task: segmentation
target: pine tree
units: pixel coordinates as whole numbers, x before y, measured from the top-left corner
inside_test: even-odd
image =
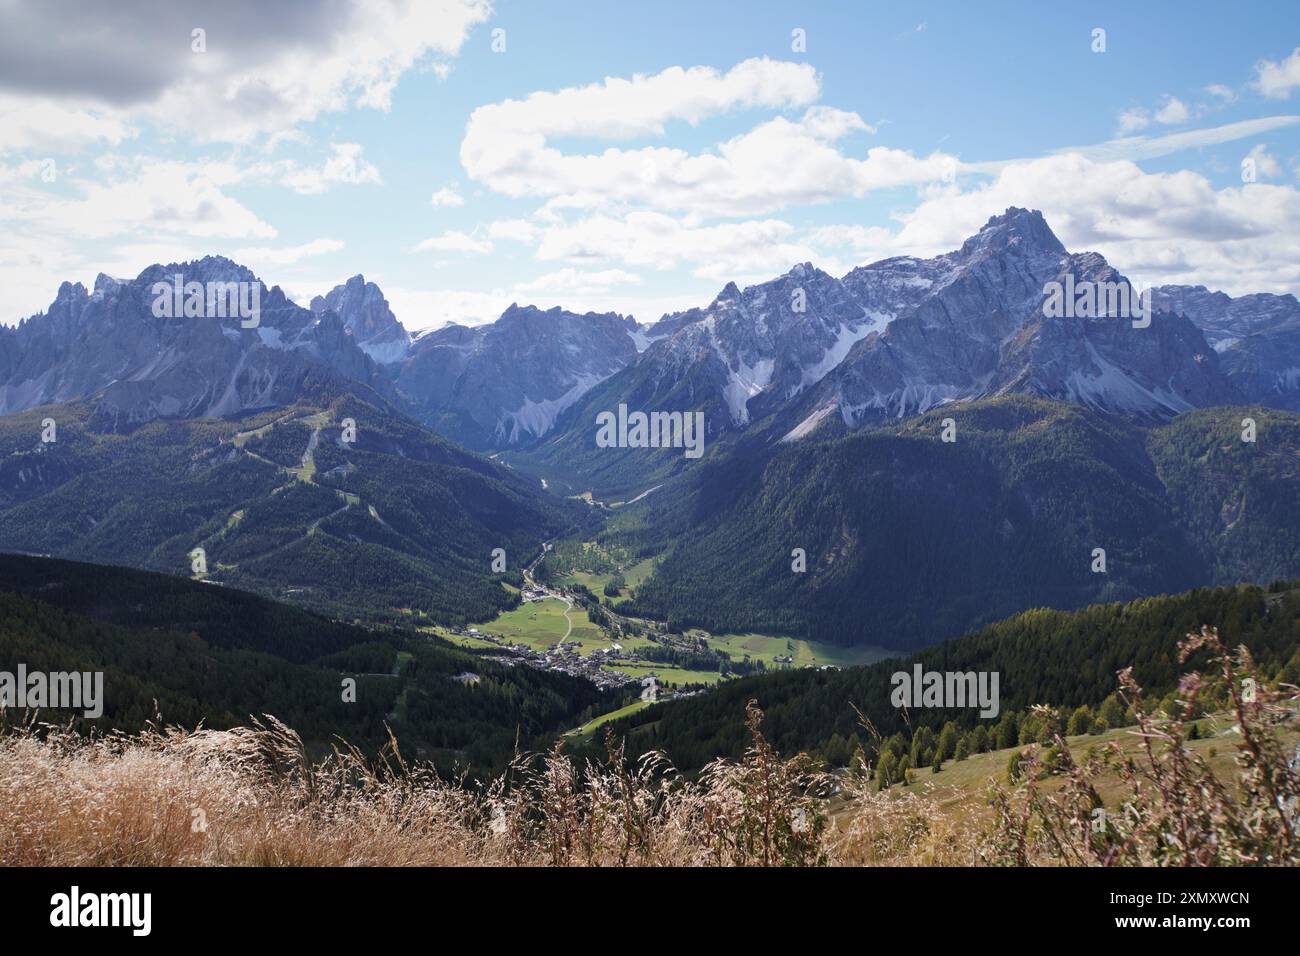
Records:
[[[1116,693],[1112,693],[1104,699],[1099,711],[1100,717],[1110,729],[1126,726],[1128,724],[1125,706]]]
[[[1003,716],[996,728],[994,739],[993,749],[1004,749],[1016,746],[1018,742],[1019,732],[1019,722],[1017,717],[1012,711]]]
[[[1090,733],[1093,721],[1092,711],[1085,705],[1077,708],[1070,717],[1067,728],[1067,735],[1073,736]]]
[[[936,762],[949,759],[954,755],[960,734],[956,725],[953,721],[949,721],[943,726],[938,739],[936,757]]]
[[[875,771],[878,791],[887,789],[893,781],[896,771],[896,759],[890,751],[884,749],[880,754]]]

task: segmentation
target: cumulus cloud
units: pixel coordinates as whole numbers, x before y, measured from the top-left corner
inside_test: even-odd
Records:
[[[1119,118],[1119,128],[1121,133],[1128,133],[1140,130],[1149,126],[1151,122],[1150,111],[1142,107],[1133,107],[1121,112]]]
[[[512,219],[508,220],[498,220],[488,224],[488,234],[491,239],[519,242],[532,242],[538,234],[539,227],[524,219]]]
[[[696,217],[675,217],[664,213],[642,210],[619,216],[600,214],[545,228],[540,235],[536,257],[541,260],[596,261],[618,261],[627,265],[663,270],[687,266],[695,276],[721,281],[761,278],[812,258],[812,248],[794,239],[795,228],[789,223],[778,219],[748,220],[702,225]]]
[[[1283,171],[1280,163],[1268,150],[1264,144],[1258,144],[1250,150],[1246,158],[1251,164],[1258,178],[1276,179],[1281,177]]]
[[[136,135],[138,131],[118,117],[97,109],[69,107],[53,101],[28,102],[17,97],[0,95],[0,155],[13,152],[34,152],[71,153],[93,145],[116,146],[124,140]]]
[[[596,270],[588,271],[567,267],[558,271],[542,275],[536,279],[518,284],[515,289],[524,294],[549,293],[584,295],[605,292],[615,286],[636,285],[641,284],[641,277],[637,274],[619,269]]]
[[[759,58],[744,61],[724,73],[705,67],[673,67],[653,75],[606,79],[603,83],[546,92],[480,107],[472,113],[459,151],[463,167],[473,178],[510,197],[551,197],[568,206],[592,208],[616,201],[718,216],[754,215],[787,206],[862,195],[872,190],[950,178],[958,167],[955,158],[937,153],[921,159],[906,151],[877,147],[860,160],[844,154],[838,143],[851,133],[874,131],[858,114],[813,104],[820,93],[819,79],[810,65]],[[565,153],[552,144],[556,140],[575,137],[621,141],[663,136],[672,121],[695,125],[728,111],[755,108],[776,109],[805,108],[800,117],[775,116],[709,150],[696,153],[664,146],[611,147],[597,153]]]
[[[138,232],[169,233],[204,238],[274,238],[276,230],[236,199],[226,193],[223,188],[238,179],[238,170],[226,165],[147,159],[121,162],[120,169],[105,163],[111,174],[105,179],[97,181],[65,176],[70,194],[30,186],[7,190],[0,197],[0,220],[53,234],[87,238],[105,238]]]
[[[462,48],[471,28],[489,16],[488,0],[426,0],[396,3],[385,0],[314,0],[268,4],[259,0],[223,0],[221,4],[184,0],[150,5],[147,17],[133,4],[104,4],[88,0],[52,0],[38,4],[4,4],[4,29],[0,31],[0,92],[22,97],[30,110],[64,109],[62,120],[50,126],[55,135],[41,142],[42,127],[0,104],[0,142],[21,136],[25,148],[48,149],[78,145],[68,134],[68,117],[78,113],[99,119],[103,139],[123,136],[125,120],[145,117],[205,140],[242,142],[351,107],[387,110],[398,78],[413,67],[443,65]],[[202,30],[204,52],[196,52],[195,30]]]
[[[1164,125],[1180,125],[1191,119],[1191,109],[1177,97],[1166,95],[1161,106],[1154,110],[1143,107],[1135,107],[1126,109],[1120,113],[1118,122],[1120,134],[1127,134],[1139,131],[1148,127],[1154,122]]]
[[[1256,75],[1251,85],[1258,92],[1267,97],[1284,99],[1289,97],[1292,91],[1300,85],[1300,47],[1296,47],[1289,56],[1278,62],[1262,59],[1255,66]]]
[[[296,163],[289,162],[282,167],[281,182],[302,194],[318,194],[337,184],[355,185],[365,183],[379,184],[383,181],[375,166],[362,158],[362,146],[355,143],[337,143],[331,145],[332,156],[319,167],[299,168]]]
[[[262,265],[277,266],[292,265],[308,258],[339,251],[345,247],[342,240],[322,238],[295,246],[275,247],[248,247],[237,250],[234,254],[235,259],[257,270]]]
[[[1153,114],[1156,122],[1166,125],[1179,125],[1188,121],[1191,114],[1188,106],[1176,97],[1167,96],[1163,105]]]
[[[454,187],[444,187],[435,191],[432,195],[430,201],[431,205],[435,207],[458,207],[464,205],[465,200],[456,190]]]
[[[880,259],[896,254],[896,235],[886,227],[852,224],[840,224],[817,227],[806,232],[802,239],[818,251],[817,263],[832,273],[841,271],[824,264],[846,256],[854,265]]]
[[[895,239],[895,253],[930,255],[955,248],[991,216],[1014,204],[1040,209],[1053,229],[1071,251],[1095,250],[1105,255],[1114,266],[1141,284],[1198,282],[1236,294],[1254,291],[1287,291],[1300,286],[1300,192],[1293,187],[1258,183],[1215,189],[1206,177],[1194,172],[1147,173],[1130,160],[1098,161],[1074,153],[1006,165],[991,183],[969,191],[936,197],[899,217],[903,224]]]
[[[383,289],[394,313],[408,330],[415,331],[438,328],[447,324],[479,325],[495,321],[513,300],[510,291],[503,289],[483,291],[414,288],[398,284],[385,283]]]
[[[432,251],[469,253],[474,254],[485,254],[492,251],[493,246],[490,241],[479,239],[460,231],[448,231],[439,236],[428,238],[416,245],[413,251],[418,252]]]
[[[679,290],[667,295],[647,295],[637,291],[640,287],[635,284],[576,290],[559,293],[525,288],[529,283],[480,291],[447,289],[427,290],[384,282],[383,288],[394,312],[406,327],[413,331],[437,328],[450,323],[475,326],[491,322],[497,319],[511,303],[535,304],[543,308],[559,305],[572,311],[618,312],[627,315],[635,315],[645,321],[653,321],[666,313],[678,311],[708,302],[709,289]]]

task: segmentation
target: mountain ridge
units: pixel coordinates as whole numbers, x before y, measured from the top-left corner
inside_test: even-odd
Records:
[[[794,441],[835,411],[852,428],[866,417],[915,415],[938,404],[1022,391],[1121,413],[1166,418],[1193,407],[1245,401],[1300,408],[1300,306],[1291,295],[1252,294],[1235,298],[1197,286],[1163,286],[1151,290],[1152,328],[1125,330],[1125,323],[1101,317],[1051,320],[1040,314],[1045,284],[1071,276],[1081,282],[1130,284],[1098,253],[1069,253],[1038,212],[1009,206],[953,251],[928,259],[901,255],[858,266],[838,279],[806,262],[769,281],[743,288],[729,281],[707,306],[664,315],[648,326],[621,315],[512,304],[493,322],[479,326],[450,325],[411,336],[374,283],[357,274],[302,308],[239,264],[220,256],[147,268],[133,281],[98,275],[93,290],[65,281],[49,309],[0,332],[0,414],[107,390],[108,418],[129,424],[163,418],[205,417],[288,403],[309,362],[326,366],[400,403],[409,414],[469,447],[490,452],[536,445],[592,416],[586,399],[600,386],[622,374],[621,393],[631,407],[703,410],[713,439],[798,404],[803,413],[785,432]],[[262,292],[264,320],[254,329],[148,316],[143,287],[176,274],[202,282],[214,279],[255,283]]]

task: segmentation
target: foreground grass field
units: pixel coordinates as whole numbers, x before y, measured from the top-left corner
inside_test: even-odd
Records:
[[[992,823],[993,813],[987,797],[991,786],[1008,787],[1007,771],[1012,755],[1020,753],[1024,748],[1016,747],[972,755],[963,761],[947,760],[936,774],[929,766],[910,771],[910,783],[892,787],[884,793],[891,799],[902,802],[912,799],[923,800],[938,827],[955,829],[972,824],[985,825]],[[1197,722],[1204,737],[1186,742],[1187,749],[1203,758],[1220,780],[1231,781],[1237,776],[1236,754],[1243,738],[1229,714],[1205,716]],[[1145,745],[1139,727],[1133,726],[1109,730],[1101,734],[1069,736],[1065,739],[1076,762],[1082,764],[1089,751],[1115,742],[1125,754],[1139,755]],[[1116,806],[1127,792],[1116,769],[1095,779],[1094,785],[1108,808]],[[830,815],[837,825],[843,823],[845,814],[853,812],[851,802],[833,798]],[[1039,784],[1044,794],[1053,794],[1062,789],[1062,777],[1047,777]],[[1291,752],[1300,740],[1300,726],[1281,734],[1285,749]]]
[[[828,801],[818,796],[828,779],[804,758],[779,756],[761,736],[761,712],[749,708],[753,744],[740,761],[719,761],[697,780],[681,779],[656,760],[624,766],[616,743],[612,765],[576,764],[558,747],[545,754],[522,755],[507,776],[466,787],[401,760],[391,745],[372,761],[345,747],[319,763],[309,760],[299,737],[277,723],[225,731],[149,730],[142,734],[83,737],[53,726],[0,727],[0,865],[157,866],[500,865],[504,866],[1007,865],[1017,863],[1016,831],[993,819],[985,800],[992,786],[1013,806],[1023,803],[1024,786],[1007,788],[1004,769],[1011,750],[982,754],[883,793],[861,778],[841,777],[839,794]],[[1224,792],[1215,805],[1215,830],[1204,865],[1245,861],[1286,866],[1300,862],[1296,834],[1280,826],[1272,798],[1240,785],[1249,760],[1226,725],[1211,739],[1190,742],[1190,749],[1208,756]],[[1080,751],[1112,739],[1128,750],[1139,743],[1130,729],[1068,741]],[[1186,794],[1145,789],[1138,802],[1177,813]],[[1272,756],[1263,770],[1294,794],[1294,775]],[[1028,865],[1058,863],[1033,837]],[[601,719],[580,727],[576,734],[599,732]],[[1039,782],[1040,793],[1054,788],[1050,779]]]

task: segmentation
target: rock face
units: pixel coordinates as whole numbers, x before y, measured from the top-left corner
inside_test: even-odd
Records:
[[[100,275],[91,294],[80,284],[63,283],[50,309],[21,323],[0,341],[0,415],[45,404],[70,401],[98,393],[96,417],[101,428],[128,428],[157,418],[178,419],[229,415],[243,410],[292,403],[312,376],[338,375],[376,389],[387,388],[376,364],[357,346],[340,316],[329,310],[317,315],[290,302],[278,286],[269,290],[249,270],[223,257],[208,257],[195,262],[152,266],[130,281]],[[212,284],[241,283],[255,292],[259,308],[255,326],[236,315],[221,317],[156,315],[155,283],[173,284],[175,275],[208,289]]]
[[[131,281],[100,275],[91,294],[82,286],[65,282],[49,309],[14,328],[0,328],[0,414],[97,395],[98,418],[108,427],[130,427],[153,419],[222,416],[253,408],[292,404],[307,383],[324,374],[363,384],[420,420],[478,449],[502,448],[545,436],[558,416],[590,388],[625,366],[650,340],[630,317],[511,306],[495,323],[477,328],[452,325],[412,340],[377,286],[358,274],[302,308],[287,299],[279,287],[268,289],[248,269],[220,256],[194,262],[151,267]],[[256,286],[260,311],[256,327],[245,328],[239,317],[159,317],[154,314],[154,283],[171,283],[178,274],[184,283],[244,283]]]
[[[1131,293],[1129,282],[1096,253],[1069,254],[1038,213],[1014,208],[991,220],[958,251],[925,262],[911,261],[903,274],[912,279],[903,296],[879,298],[880,307],[896,314],[883,332],[857,345],[820,389],[814,414],[834,407],[849,426],[872,416],[905,417],[944,403],[1018,392],[1075,402],[1105,411],[1162,418],[1196,407],[1240,400],[1199,330],[1186,318],[1158,312],[1148,317],[1117,309],[1106,315],[1057,315],[1045,306],[1045,289],[1055,282],[1063,289],[1104,288]],[[874,290],[889,285],[871,277],[881,266],[896,275],[898,259],[851,272],[850,276],[860,287]]]
[[[690,406],[690,399],[712,401],[711,418],[715,427],[741,427],[820,381],[848,352],[853,344],[885,325],[885,315],[865,309],[845,283],[804,262],[777,279],[742,290],[729,283],[708,307],[670,316],[651,328],[650,334],[663,337],[649,347],[639,363],[639,386],[633,395],[635,407],[652,408]]]
[[[1222,292],[1211,292],[1203,286],[1170,285],[1154,288],[1153,295],[1157,308],[1187,316],[1202,330],[1208,342],[1218,351],[1223,352],[1250,335],[1267,334],[1300,328],[1300,303],[1293,295],[1253,294],[1233,298]]]
[[[833,417],[852,427],[874,418],[908,417],[945,403],[1015,393],[1072,401],[1103,411],[1163,419],[1191,408],[1243,399],[1193,320],[1170,312],[1157,312],[1144,324],[1139,316],[1111,308],[1098,315],[1057,315],[1045,307],[1049,282],[1069,288],[1101,283],[1128,296],[1133,288],[1100,255],[1068,253],[1038,212],[1012,208],[993,218],[958,250],[932,259],[892,258],[855,269],[839,280],[805,263],[777,279],[742,290],[730,283],[708,307],[667,316],[648,331],[657,340],[590,400],[610,408],[622,402],[641,409],[704,409],[710,435],[742,430],[774,413],[790,420],[786,438],[796,440]]]
[[[945,403],[1016,393],[1066,400],[1116,414],[1163,419],[1192,408],[1246,401],[1300,409],[1300,305],[1293,296],[1251,295],[1235,298],[1200,287],[1168,286],[1153,290],[1149,324],[1104,308],[1094,315],[1061,314],[1045,307],[1048,283],[1132,288],[1099,254],[1067,252],[1039,212],[1013,208],[993,218],[958,250],[930,259],[896,257],[857,268],[838,279],[805,262],[776,279],[743,289],[729,283],[708,306],[665,316],[648,329],[623,316],[512,306],[487,327],[450,326],[412,338],[394,315],[378,286],[358,274],[302,309],[238,264],[219,257],[147,269],[132,281],[99,276],[93,291],[65,282],[48,311],[0,332],[0,414],[100,393],[101,419],[119,427],[162,418],[211,416],[291,402],[312,375],[339,375],[368,386],[429,426],[477,450],[498,450],[558,437],[580,441],[594,411],[624,404],[644,410],[703,410],[711,438],[778,416],[786,438],[796,440],[830,420],[851,428],[872,419],[906,417]],[[253,283],[260,293],[260,323],[245,329],[238,319],[154,316],[152,285],[179,274],[187,281]]]
[[[394,315],[378,286],[365,281],[364,276],[358,274],[330,291],[327,295],[314,297],[310,304],[310,310],[318,315],[330,310],[337,314],[357,344],[367,355],[380,364],[398,362],[406,356],[410,346],[410,336]]]
[[[1165,286],[1154,290],[1154,301],[1163,309],[1185,315],[1201,328],[1207,340],[1219,354],[1221,366],[1249,402],[1300,410],[1300,304],[1293,295],[1254,294],[1233,298],[1221,292],[1210,292],[1203,286]]]
[[[417,338],[409,356],[396,370],[395,382],[403,402],[417,419],[459,442],[476,449],[499,448],[526,442],[548,434],[558,416],[591,388],[628,364],[637,354],[634,338],[635,324],[617,314],[577,314],[556,308],[545,311],[529,306],[511,305],[494,324],[473,328],[453,324]]]

